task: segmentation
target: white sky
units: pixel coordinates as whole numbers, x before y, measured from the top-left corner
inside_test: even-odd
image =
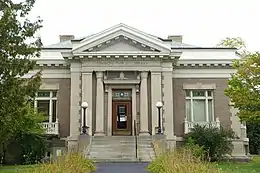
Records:
[[[106,29],[119,23],[124,23],[145,32],[165,38],[169,35],[184,35],[183,41],[186,43],[201,46],[214,46],[226,37],[240,37],[245,40],[249,50],[254,51],[260,51],[260,27],[259,23],[260,17],[260,0],[36,0],[36,4],[33,10],[32,16],[40,16],[44,21],[40,34],[44,45],[55,43],[59,41],[59,35],[66,34],[72,34],[76,36],[85,36]]]

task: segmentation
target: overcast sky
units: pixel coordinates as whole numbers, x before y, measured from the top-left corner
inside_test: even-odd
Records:
[[[260,51],[260,22],[260,0],[36,0],[35,8],[33,10],[32,16],[40,16],[44,20],[43,27],[40,32],[44,45],[55,43],[59,41],[59,35],[66,34],[72,34],[76,36],[85,36],[102,30],[120,23],[124,23],[131,26],[148,33],[162,37],[166,37],[169,35],[183,35],[185,43],[201,46],[214,46],[222,39],[226,37],[242,37],[247,44],[249,50],[254,51]]]

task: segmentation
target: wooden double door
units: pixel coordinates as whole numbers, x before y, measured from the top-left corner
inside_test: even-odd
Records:
[[[132,135],[132,105],[131,101],[118,101],[114,100],[112,106],[112,135],[124,135],[129,136],[127,135]]]

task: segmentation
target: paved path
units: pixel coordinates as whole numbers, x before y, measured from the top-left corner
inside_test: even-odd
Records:
[[[147,173],[149,172],[144,169],[147,167],[147,163],[101,163],[97,164],[97,169],[96,173]]]

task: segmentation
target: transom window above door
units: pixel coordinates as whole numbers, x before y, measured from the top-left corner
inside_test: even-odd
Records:
[[[132,94],[131,90],[114,90],[113,93],[113,99],[131,99],[132,95]]]
[[[185,95],[186,105],[185,103],[186,111],[186,116],[188,121],[191,122],[210,122],[214,121],[214,113],[213,94],[213,90],[185,90],[186,96]]]

